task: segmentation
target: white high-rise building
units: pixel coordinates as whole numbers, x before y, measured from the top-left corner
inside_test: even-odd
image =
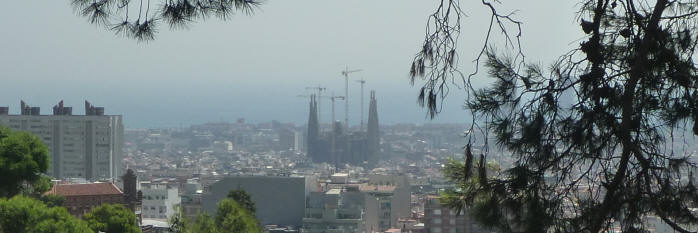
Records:
[[[122,175],[123,124],[121,115],[104,115],[104,107],[93,107],[89,102],[85,102],[86,115],[72,115],[72,107],[63,107],[63,100],[53,108],[54,115],[41,115],[38,107],[29,107],[22,100],[21,115],[10,115],[7,107],[0,109],[0,125],[16,130],[27,131],[39,137],[48,147],[51,161],[47,174],[57,179],[82,178],[91,181],[117,179]]]

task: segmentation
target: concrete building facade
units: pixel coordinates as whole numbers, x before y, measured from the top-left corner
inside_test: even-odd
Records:
[[[210,185],[208,190],[202,198],[202,202],[203,210],[211,214],[215,214],[216,208],[216,204],[227,196],[230,191],[236,189],[241,189],[249,193],[256,207],[256,217],[262,225],[268,225],[291,226],[298,227],[302,225],[302,221],[304,214],[304,208],[306,201],[306,196],[316,188],[314,177],[263,176],[228,176]]]
[[[149,182],[141,182],[142,202],[142,210],[141,214],[144,219],[156,219],[167,220],[176,213],[177,208],[181,202],[181,198],[179,197],[178,188],[169,186],[166,184],[152,184]]]
[[[11,115],[6,111],[0,111],[0,124],[11,129],[30,132],[40,138],[48,147],[51,163],[47,174],[57,179],[82,178],[92,181],[103,180],[116,180],[122,175],[123,143],[123,124],[121,115],[104,115],[104,107],[95,107],[86,101],[86,115],[72,115],[72,108],[63,106],[62,101],[53,108],[54,115],[41,115],[39,107],[30,107],[21,101],[21,115]]]
[[[303,219],[303,232],[308,233],[361,233],[365,231],[365,213],[364,209],[365,203],[365,194],[361,193],[358,186],[349,185],[339,188],[332,188],[323,192],[311,192],[308,203],[306,204],[305,215]]]
[[[458,214],[447,206],[443,205],[439,203],[439,196],[435,195],[429,195],[424,205],[424,233],[481,233],[490,232],[481,227],[471,218],[467,212]]]
[[[369,216],[367,223],[368,230],[384,231],[390,228],[398,226],[398,219],[410,217],[411,211],[411,202],[410,185],[407,176],[396,174],[375,174],[370,176],[367,185],[361,187],[363,192],[367,194],[367,202],[366,211]]]
[[[202,212],[202,203],[203,191],[201,183],[195,179],[188,179],[184,185],[183,190],[181,196],[181,208],[185,216],[191,219],[195,218],[198,214]]]

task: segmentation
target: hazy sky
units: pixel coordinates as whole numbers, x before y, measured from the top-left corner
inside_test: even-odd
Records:
[[[51,114],[50,108],[61,99],[74,108],[74,114],[83,114],[83,99],[106,108],[106,114],[122,114],[127,127],[156,127],[185,125],[243,117],[252,122],[276,120],[304,124],[307,120],[307,99],[295,96],[309,93],[304,87],[320,84],[339,95],[344,93],[344,81],[340,73],[345,67],[362,68],[363,72],[352,74],[351,79],[367,79],[366,90],[377,90],[380,123],[414,122],[427,123],[425,111],[416,105],[417,86],[410,86],[407,75],[412,58],[423,40],[426,19],[436,6],[437,1],[421,0],[267,0],[253,16],[238,15],[228,21],[211,20],[194,24],[187,30],[170,31],[166,25],[160,25],[155,41],[140,43],[133,40],[114,36],[111,32],[90,24],[71,9],[69,0],[11,0],[5,2],[0,10],[0,81],[0,106],[10,106],[10,113],[19,113],[19,99],[42,108],[42,114]],[[575,1],[542,0],[538,1],[502,1],[510,9],[519,9],[515,16],[524,22],[523,46],[529,60],[548,64],[561,53],[577,45],[582,35],[574,14],[576,10]],[[460,67],[470,73],[475,52],[481,46],[489,15],[488,10],[472,1],[462,1],[468,17],[464,19],[460,44],[461,60]],[[462,109],[462,94],[454,90],[435,122],[464,123],[468,116]],[[360,90],[358,82],[350,81],[350,103],[352,124],[358,123]],[[323,121],[330,118],[330,101],[323,101]],[[337,120],[344,118],[343,103],[337,103]]]

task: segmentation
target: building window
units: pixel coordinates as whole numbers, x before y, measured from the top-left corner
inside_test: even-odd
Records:
[[[434,218],[436,219],[432,219],[432,223],[435,224],[441,224],[442,222],[440,218]]]
[[[441,209],[434,209],[433,214],[436,215],[441,215]]]
[[[386,210],[386,209],[390,209],[391,207],[391,203],[389,202],[385,202],[387,203],[381,203],[381,209]]]
[[[441,233],[441,228],[439,227],[432,227],[430,230],[431,233]]]

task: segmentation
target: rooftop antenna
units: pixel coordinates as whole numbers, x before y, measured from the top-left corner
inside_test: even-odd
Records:
[[[345,102],[345,130],[348,134],[349,122],[349,107],[348,86],[348,82],[349,74],[352,73],[362,71],[362,69],[349,70],[348,66],[346,66],[345,69],[341,73],[345,78],[345,94],[344,98]]]

